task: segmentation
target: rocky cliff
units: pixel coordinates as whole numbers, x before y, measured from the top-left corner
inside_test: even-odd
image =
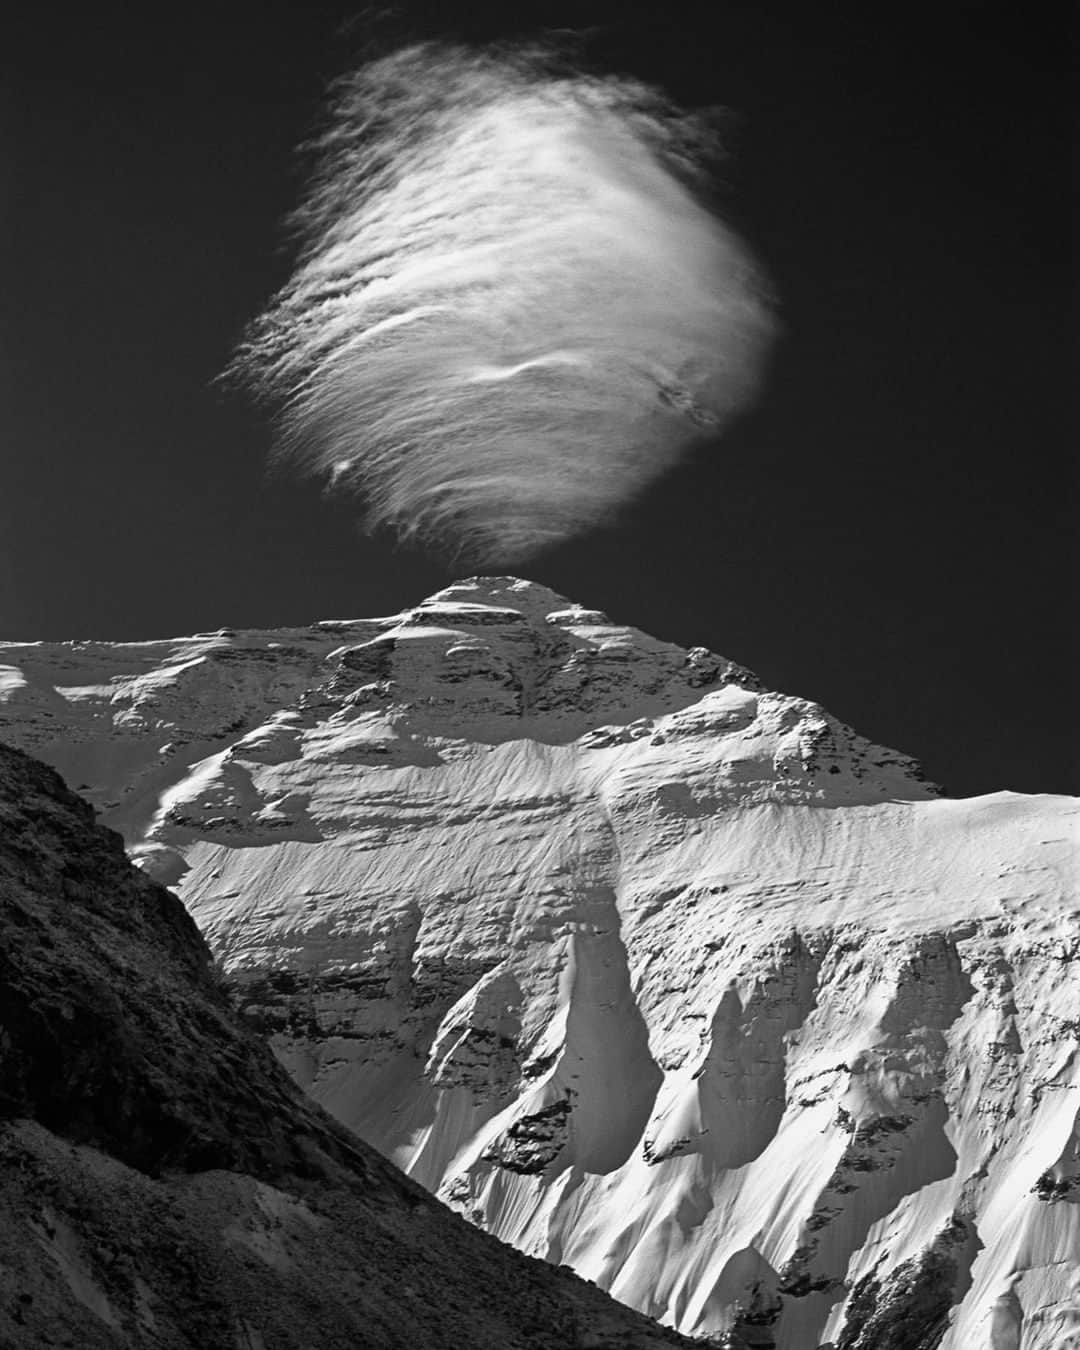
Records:
[[[212,946],[246,1016],[315,1099],[477,1225],[550,1262],[567,1264],[619,1298],[686,1331],[726,1334],[734,1346],[1056,1350],[1080,1330],[1077,1152],[1080,917],[1075,800],[1007,794],[948,802],[900,755],[870,744],[807,701],[768,691],[747,671],[707,651],[673,648],[516,578],[464,581],[399,616],[271,633],[217,633],[163,644],[12,645],[0,651],[0,735],[34,749],[90,795],[150,873],[175,885]]]

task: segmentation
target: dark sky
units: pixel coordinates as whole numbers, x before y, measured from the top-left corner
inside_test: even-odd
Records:
[[[682,467],[615,524],[517,569],[579,600],[683,645],[705,644],[754,668],[771,686],[818,700],[866,735],[916,755],[951,792],[1077,790],[1071,649],[1076,597],[1074,439],[1068,420],[1070,246],[1066,34],[979,3],[882,14],[876,5],[669,4],[600,6],[492,7],[404,6],[376,23],[341,5],[272,6],[86,13],[75,21],[44,5],[5,25],[0,58],[0,196],[4,275],[0,331],[0,636],[12,638],[149,638],[227,625],[252,627],[391,612],[446,584],[460,569],[359,533],[349,507],[323,500],[316,486],[265,476],[269,429],[262,414],[211,385],[246,323],[287,276],[290,258],[280,221],[300,191],[293,146],[313,127],[325,81],[348,67],[373,33],[482,39],[551,26],[592,26],[584,47],[592,66],[642,76],[690,103],[722,103],[732,110],[729,216],[762,256],[777,286],[785,330],[764,396],[723,442]]]

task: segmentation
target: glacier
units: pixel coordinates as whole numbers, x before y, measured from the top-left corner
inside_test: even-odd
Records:
[[[275,630],[227,630],[160,642],[0,644],[0,737],[56,766],[153,878],[174,888],[203,931],[246,1019],[265,1033],[293,1078],[332,1114],[474,1223],[528,1253],[565,1266],[666,1324],[738,1347],[1056,1350],[1080,1337],[1080,898],[1076,798],[1006,793],[947,800],[907,757],[868,742],[810,701],[767,690],[750,671],[713,653],[661,642],[530,582],[511,577],[464,579],[399,615]]]

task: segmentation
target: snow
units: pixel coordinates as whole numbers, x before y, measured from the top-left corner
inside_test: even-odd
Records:
[[[144,865],[176,887],[283,1061],[316,1099],[475,1222],[531,1253],[568,1265],[624,1300],[688,1332],[722,1331],[749,1309],[770,1313],[776,1345],[800,1350],[840,1336],[861,1279],[882,1280],[950,1233],[956,1303],[942,1350],[988,1345],[1055,1350],[1080,1329],[1076,1118],[1080,1112],[1080,914],[1076,800],[1008,793],[945,801],[904,756],[867,743],[811,702],[765,690],[747,670],[699,648],[685,653],[518,578],[460,582],[400,616],[143,644],[15,644],[0,648],[0,734],[56,765],[99,806]]]

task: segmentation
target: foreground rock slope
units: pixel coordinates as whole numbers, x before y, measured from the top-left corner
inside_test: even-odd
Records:
[[[239,1023],[214,977],[208,950],[178,900],[129,865],[119,837],[93,824],[92,811],[44,765],[0,745],[0,1346],[13,1350],[160,1347],[170,1350],[366,1350],[415,1350],[419,1347],[657,1347],[684,1343],[570,1275],[525,1258],[465,1224],[302,1096],[259,1038]]]
[[[766,691],[749,672],[707,651],[673,648],[513,577],[461,582],[400,616],[275,632],[223,632],[165,643],[13,645],[1,650],[0,733],[61,767],[121,831],[147,871],[175,885],[209,940],[248,1017],[314,1099],[479,1226],[552,1263],[565,1263],[623,1300],[688,1332],[725,1332],[737,1346],[1057,1350],[1080,1332],[1078,1160],[1080,986],[1076,800],[1008,794],[944,801],[907,758],[867,743],[811,702]]]

